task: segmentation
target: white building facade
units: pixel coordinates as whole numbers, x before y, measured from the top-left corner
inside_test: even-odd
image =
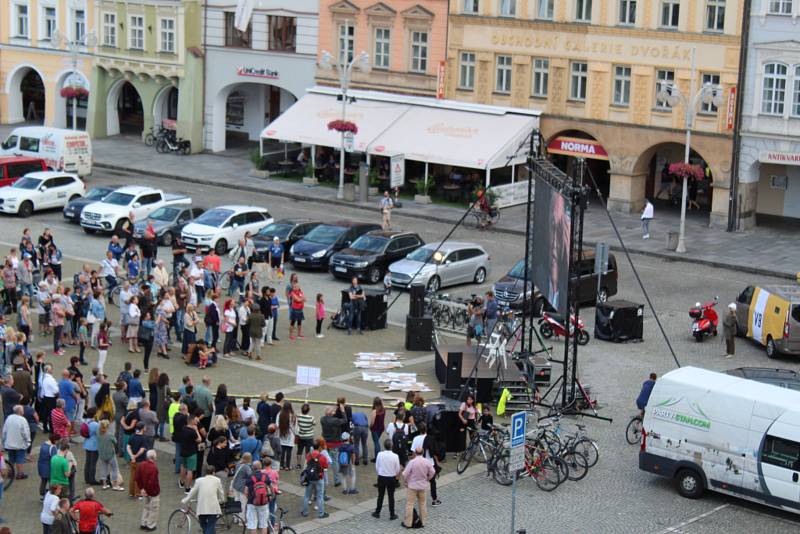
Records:
[[[742,108],[741,147],[739,158],[739,211],[740,227],[745,228],[774,219],[800,219],[800,24],[800,0],[753,0],[751,11],[746,73]]]
[[[318,1],[312,0],[256,1],[247,31],[242,33],[234,26],[236,2],[212,0],[207,3],[205,36],[206,64],[204,109],[205,117],[205,148],[216,153],[239,144],[258,140],[262,130],[314,85],[314,78],[318,37]]]

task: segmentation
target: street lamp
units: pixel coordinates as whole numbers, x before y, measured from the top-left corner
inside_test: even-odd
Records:
[[[348,63],[346,59],[346,53],[340,55],[338,62],[334,62],[333,56],[327,51],[323,51],[319,63],[320,68],[327,71],[338,70],[340,84],[342,107],[342,121],[346,121],[346,108],[348,101],[347,93],[353,68],[357,68],[364,73],[369,73],[371,69],[369,54],[363,50]],[[342,131],[341,136],[339,183],[337,198],[341,200],[344,196],[345,147],[345,138],[346,132]]]
[[[660,102],[665,103],[672,107],[682,104],[684,108],[686,132],[684,163],[689,165],[691,134],[693,123],[699,103],[712,104],[719,108],[723,102],[723,91],[721,86],[717,84],[705,83],[695,94],[695,49],[692,48],[692,64],[689,96],[684,95],[675,84],[664,81],[660,82],[657,98]],[[685,227],[687,192],[687,175],[684,173],[682,187],[681,213],[679,235],[676,252],[685,254]]]
[[[86,89],[83,77],[78,74],[78,68],[79,56],[84,48],[92,48],[96,46],[97,40],[95,32],[91,31],[83,35],[82,39],[72,40],[67,35],[63,34],[57,30],[53,30],[50,39],[53,46],[58,47],[64,46],[68,50],[70,57],[69,62],[72,72],[64,87],[69,87],[76,91],[79,89]],[[77,130],[77,93],[72,98],[72,129]]]

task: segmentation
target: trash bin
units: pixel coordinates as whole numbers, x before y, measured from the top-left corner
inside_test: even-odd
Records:
[[[679,238],[679,232],[667,232],[667,239],[666,246],[668,250],[673,251],[677,249]]]
[[[355,184],[351,183],[345,183],[343,191],[344,195],[344,200],[351,202],[354,202],[356,198],[355,188]]]

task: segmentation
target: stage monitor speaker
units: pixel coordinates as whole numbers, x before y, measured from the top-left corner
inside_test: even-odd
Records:
[[[432,317],[428,316],[416,318],[408,315],[406,319],[406,337],[405,346],[406,350],[415,351],[431,351],[433,348],[432,344],[433,330],[433,321]]]
[[[627,301],[611,301],[604,303],[598,303],[596,307],[595,334],[596,339],[618,342],[622,342],[643,339],[643,305]]]
[[[447,366],[445,378],[445,388],[459,388],[462,382],[461,380],[463,353],[460,351],[452,351],[446,353],[446,364]]]
[[[447,452],[463,452],[466,448],[466,432],[461,432],[461,423],[456,410],[444,410],[441,412],[442,428],[442,433],[444,440],[445,447]]]
[[[424,310],[425,286],[422,284],[411,284],[409,291],[410,298],[409,309],[409,315],[412,317],[419,318],[424,316]]]
[[[386,295],[384,291],[378,290],[365,290],[366,299],[365,314],[365,324],[368,329],[373,330],[386,328],[387,320],[387,310]]]

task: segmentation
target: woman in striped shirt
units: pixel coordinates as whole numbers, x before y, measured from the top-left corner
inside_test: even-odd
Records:
[[[315,434],[314,429],[316,422],[315,417],[310,414],[310,404],[304,403],[301,409],[301,414],[297,415],[298,430],[297,439],[298,437],[297,452],[297,469],[303,468],[304,459],[306,458],[306,453],[310,453],[313,448],[313,442]]]

